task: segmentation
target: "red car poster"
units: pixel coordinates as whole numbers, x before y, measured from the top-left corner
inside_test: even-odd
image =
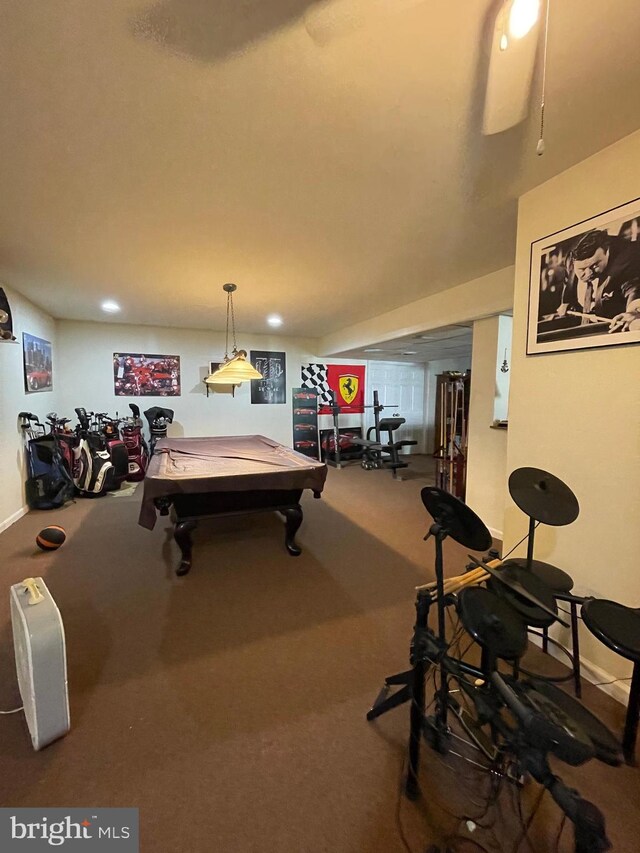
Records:
[[[119,353],[114,353],[113,358],[114,384],[114,392],[116,396],[177,396],[181,395],[180,374],[180,357],[174,355]]]
[[[23,355],[25,390],[28,393],[39,391],[51,391],[53,387],[52,380],[52,346],[50,342],[27,333],[23,331]]]

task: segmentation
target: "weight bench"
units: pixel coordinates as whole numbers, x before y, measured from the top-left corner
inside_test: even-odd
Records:
[[[397,478],[397,470],[408,467],[408,463],[400,460],[399,451],[404,447],[417,445],[417,440],[409,440],[393,441],[393,432],[406,422],[402,417],[381,418],[377,426],[370,427],[367,431],[366,439],[353,438],[353,443],[362,446],[364,452],[361,464],[365,470],[380,469],[384,468],[392,471],[393,479]],[[388,437],[385,443],[381,440],[375,440],[371,437],[376,433],[379,435],[385,431]]]

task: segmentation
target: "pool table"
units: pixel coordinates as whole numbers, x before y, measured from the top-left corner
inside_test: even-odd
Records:
[[[194,438],[163,438],[157,443],[145,477],[139,524],[153,530],[158,515],[168,515],[171,507],[175,539],[181,551],[182,558],[176,573],[183,576],[190,571],[192,560],[191,534],[200,518],[277,510],[285,516],[285,546],[290,555],[297,556],[302,552],[294,539],[303,519],[300,497],[305,489],[310,489],[316,498],[320,497],[327,475],[327,466],[261,435],[243,435]]]

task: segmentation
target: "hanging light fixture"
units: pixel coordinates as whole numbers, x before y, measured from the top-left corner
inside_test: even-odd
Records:
[[[204,381],[208,385],[238,385],[245,381],[264,378],[247,360],[247,351],[237,349],[233,300],[233,294],[237,289],[236,284],[228,283],[222,286],[227,295],[226,334],[224,359],[217,371],[207,376]],[[229,354],[229,322],[231,318],[233,345],[231,358]]]

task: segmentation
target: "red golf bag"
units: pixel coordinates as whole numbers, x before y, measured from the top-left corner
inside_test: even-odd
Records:
[[[125,443],[120,437],[117,421],[110,418],[105,414],[101,414],[102,431],[106,447],[110,457],[114,470],[112,490],[118,490],[123,482],[128,479],[129,471],[129,461],[128,450]]]
[[[128,454],[128,469],[127,480],[131,482],[137,482],[144,479],[149,460],[149,451],[142,432],[143,421],[140,417],[140,411],[138,406],[130,403],[129,405],[134,417],[124,420],[121,429],[122,438]]]

